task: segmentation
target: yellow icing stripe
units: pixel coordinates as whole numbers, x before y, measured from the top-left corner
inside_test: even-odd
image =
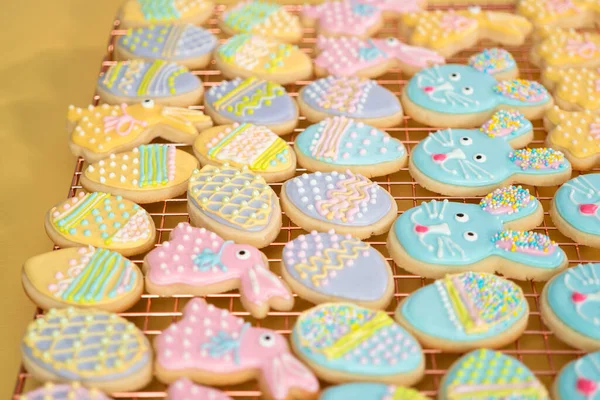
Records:
[[[218,110],[219,109],[226,106],[228,102],[237,96],[243,91],[247,89],[256,83],[261,83],[257,81],[257,77],[251,77],[240,83],[237,87],[225,95],[215,102],[214,101],[213,107]]]
[[[158,70],[162,67],[165,62],[162,60],[156,60],[148,69],[145,74],[141,82],[136,95],[142,95],[146,94],[149,85],[151,80]]]
[[[256,170],[266,170],[269,165],[271,160],[279,153],[285,150],[286,146],[285,142],[278,138],[255,160],[255,162],[251,165],[251,169]]]
[[[453,285],[452,281],[448,279],[443,283],[446,289],[452,306],[466,332],[472,332],[474,324],[465,305],[464,305],[459,293]]]
[[[213,156],[211,157],[216,157],[220,150],[224,147],[230,142],[239,134],[243,132],[246,128],[247,124],[241,124],[236,128],[226,137],[214,147],[210,149],[209,155]]]
[[[112,66],[109,70],[103,82],[104,84],[107,88],[111,88],[114,84],[115,80],[116,80],[120,70],[123,66],[122,62]]]
[[[392,320],[383,312],[378,312],[375,317],[365,324],[344,336],[331,346],[323,350],[324,355],[329,359],[338,358],[352,349],[357,347],[361,343],[376,332],[378,330],[387,326],[392,325]]]

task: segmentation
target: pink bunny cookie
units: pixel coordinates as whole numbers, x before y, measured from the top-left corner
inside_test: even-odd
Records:
[[[261,389],[269,399],[282,400],[295,398],[310,399],[315,398],[319,388],[319,384],[313,373],[292,355],[286,339],[272,330],[254,327],[225,310],[218,309],[198,297],[190,301],[183,310],[183,319],[173,324],[159,335],[154,342],[156,353],[155,373],[159,380],[169,383],[181,377],[187,377],[199,383],[211,385],[225,385],[241,383],[253,378],[258,378]]]
[[[222,391],[204,386],[194,384],[193,382],[186,378],[181,378],[169,386],[167,393],[167,400],[186,400],[191,399],[214,400],[233,400]]]
[[[392,37],[384,39],[360,39],[355,37],[349,38],[343,37],[339,38],[320,36],[317,39],[317,46],[320,52],[314,61],[315,65],[315,72],[317,76],[333,75],[340,76],[356,76],[368,78],[376,77],[385,73],[390,69],[397,66],[406,74],[413,75],[418,71],[431,65],[445,62],[444,57],[434,51],[419,47],[407,45]]]
[[[190,293],[197,296],[225,292],[236,288],[240,288],[242,305],[256,318],[265,318],[270,306],[276,309],[288,311],[293,307],[294,300],[287,286],[269,270],[267,258],[255,247],[244,244],[236,244],[230,240],[226,241],[214,233],[202,228],[195,228],[186,223],[181,223],[171,232],[170,241],[163,242],[162,246],[151,251],[145,258],[143,267],[146,272],[146,289],[149,293],[167,296],[184,293]]]

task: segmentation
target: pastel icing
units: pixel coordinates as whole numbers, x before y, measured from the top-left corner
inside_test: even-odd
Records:
[[[295,148],[304,155],[316,160],[340,166],[375,165],[381,163],[395,161],[406,155],[406,149],[400,140],[393,138],[385,132],[359,121],[344,117],[331,117],[310,126],[298,135],[295,141]]]
[[[287,93],[284,87],[274,82],[264,80],[254,77],[243,79],[238,77],[230,81],[223,81],[206,92],[205,102],[221,115],[232,121],[241,123],[245,122],[260,125],[274,125],[284,123],[297,118],[297,109],[295,103]]]
[[[433,51],[421,47],[409,46],[392,37],[384,39],[361,39],[354,37],[333,37],[317,36],[317,45],[320,51],[314,61],[316,67],[326,70],[329,74],[339,76],[352,76],[362,70],[376,66],[392,61],[396,61],[413,67],[424,68],[433,63],[445,63],[445,58]]]
[[[565,151],[569,157],[584,158],[596,156],[600,153],[600,116],[594,114],[589,110],[582,112],[574,112],[564,111],[556,107],[547,112],[545,118],[555,126],[549,131],[547,139],[551,145],[556,146]]]
[[[323,391],[319,400],[427,400],[428,398],[414,389],[380,383],[366,383],[351,383],[330,387]]]
[[[237,33],[249,33],[278,38],[284,41],[289,35],[294,36],[302,30],[298,17],[289,13],[280,5],[263,1],[250,0],[248,1],[243,1],[228,9],[223,13],[222,20],[227,27]]]
[[[312,174],[306,174],[289,180],[284,183],[287,199],[307,216],[324,222],[346,226],[355,226],[359,227],[371,225],[383,218],[389,211],[393,200],[389,193],[375,183],[359,174],[354,174],[349,171],[342,174],[335,171],[328,173],[316,172]]]
[[[88,193],[80,192],[77,196],[71,198],[52,208],[48,213],[49,221],[55,231],[66,239],[82,245],[91,245],[95,247],[104,247],[114,250],[140,246],[144,244],[153,236],[154,224],[149,214],[138,205],[119,196],[114,196],[101,192]]]
[[[587,354],[576,360],[572,361],[562,369],[556,379],[556,390],[561,400],[597,400],[600,396],[600,352],[596,352]]]
[[[548,282],[546,300],[555,316],[564,324],[581,335],[597,340],[600,340],[600,318],[598,312],[598,302],[600,302],[600,264],[580,264],[575,267],[567,269]]]
[[[312,82],[303,88],[299,94],[302,101],[314,110],[332,115],[360,119],[383,118],[401,113],[402,108],[398,99],[392,92],[372,80],[358,77],[341,77],[329,76]]]
[[[515,68],[517,65],[511,53],[504,49],[500,48],[491,48],[489,49],[485,49],[481,52],[476,54],[469,58],[468,64],[477,70],[489,74],[495,74],[509,71]]]
[[[296,389],[311,393],[318,392],[319,388],[318,381],[311,372],[292,355],[285,338],[273,330],[253,327],[242,319],[233,315],[226,310],[219,309],[200,298],[194,298],[184,307],[182,319],[174,323],[160,334],[155,340],[157,362],[163,369],[184,375],[186,370],[202,371],[220,376],[235,373],[255,373],[264,382],[274,400],[283,400],[288,398],[290,391]]]
[[[584,110],[588,109],[597,112],[600,108],[600,69],[592,68],[581,68],[577,69],[573,68],[563,69],[549,67],[544,70],[542,79],[553,85],[553,93],[557,99],[567,103],[575,107],[580,110]]]
[[[176,22],[181,19],[190,18],[212,11],[213,3],[207,0],[127,0],[123,6],[121,17],[127,21],[139,24],[170,22]]]
[[[391,276],[389,266],[380,253],[368,244],[348,235],[337,234],[332,230],[327,233],[320,233],[313,231],[308,235],[301,235],[286,244],[283,253],[283,266],[291,277],[314,292],[346,301],[356,301],[373,302],[383,299],[390,286]]]
[[[436,65],[420,71],[407,82],[406,93],[412,102],[425,109],[446,114],[467,114],[491,111],[500,105],[504,105],[512,107],[525,107],[543,105],[551,101],[551,96],[539,83],[520,79],[508,81],[497,82],[494,77],[471,66],[454,64]]]
[[[392,229],[403,248],[412,258],[426,263],[448,265],[450,274],[453,266],[463,266],[478,262],[492,256],[497,256],[520,263],[543,269],[557,268],[564,263],[566,256],[557,244],[547,236],[535,232],[503,230],[503,223],[513,221],[530,215],[540,207],[539,202],[534,199],[524,202],[509,197],[503,203],[514,204],[501,207],[507,211],[497,213],[498,207],[489,207],[490,198],[479,205],[435,200],[424,202],[419,206],[410,209],[399,216]]]
[[[169,386],[167,390],[167,395],[169,400],[201,399],[212,400],[232,400],[232,398],[227,395],[222,391],[205,386],[195,384],[190,380],[186,378],[180,378]]]
[[[52,309],[31,323],[27,328],[21,347],[24,355],[39,368],[47,373],[57,376],[60,380],[77,381],[85,383],[102,382],[127,378],[145,368],[152,362],[152,353],[147,338],[134,324],[114,314],[99,310],[89,309],[66,308],[58,310]]]
[[[491,137],[506,137],[506,140],[512,140],[513,138],[517,138],[533,130],[533,126],[530,121],[526,119],[522,113],[516,110],[499,110],[487,121],[482,126],[479,130]]]
[[[217,44],[217,39],[212,33],[205,29],[191,24],[180,24],[178,25],[151,25],[147,27],[132,28],[128,29],[126,34],[122,36],[118,39],[118,45],[134,56],[141,58],[156,59],[162,59],[168,61],[177,61],[200,57],[210,53],[214,49]]]
[[[383,311],[376,311],[345,303],[325,303],[312,308],[302,313],[295,323],[291,337],[295,350],[308,360],[322,368],[339,373],[359,374],[364,379],[409,373],[420,367],[424,361],[420,345],[411,335],[396,323]]]
[[[542,41],[534,46],[532,52],[535,56],[543,61],[544,66],[550,66],[558,68],[583,67],[589,65],[593,60],[597,60],[600,56],[600,34],[589,32],[578,32],[573,29],[569,29],[547,28],[545,37]]]
[[[515,358],[496,351],[485,349],[479,349],[466,354],[454,363],[444,378],[445,385],[441,388],[446,398],[461,400],[480,398],[495,400],[510,398],[545,400],[549,400],[550,398],[544,386],[522,362]]]
[[[278,198],[262,177],[250,171],[245,167],[240,170],[226,165],[219,167],[207,165],[200,170],[196,170],[189,182],[188,193],[188,200],[198,211],[218,222],[234,229],[255,232],[265,230],[274,214],[279,212]]]
[[[112,95],[140,100],[149,97],[155,98],[186,94],[202,88],[202,81],[185,67],[174,63],[161,60],[150,61],[136,60],[130,61],[119,61],[109,67],[105,74],[98,78],[98,88]]]
[[[600,216],[598,209],[600,205],[600,174],[588,174],[575,177],[564,184],[556,191],[554,199],[554,205],[557,212],[567,223],[577,230],[593,235],[600,235],[600,226],[599,222]]]
[[[513,282],[491,274],[475,272],[466,272],[461,274],[449,275],[417,290],[407,297],[395,312],[407,321],[414,329],[432,337],[448,341],[461,342],[479,340],[497,336],[508,330],[528,313],[528,307],[521,288]]]
[[[47,382],[42,387],[28,392],[20,396],[18,400],[63,400],[67,399],[86,400],[112,400],[108,396],[96,389],[88,389],[76,382],[68,384],[56,384],[51,382]]]
[[[600,11],[600,7],[595,0],[522,0],[518,3],[517,12],[532,21],[536,26],[560,25],[562,20],[570,21],[579,15],[581,20],[588,21],[596,13]]]

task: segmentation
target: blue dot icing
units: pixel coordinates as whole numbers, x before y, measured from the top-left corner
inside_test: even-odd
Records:
[[[600,206],[600,174],[587,174],[578,176],[570,180],[561,186],[557,191],[554,198],[554,204],[557,212],[567,223],[577,230],[593,235],[600,235],[600,228],[598,207]]]
[[[427,400],[428,398],[414,390],[414,389],[380,383],[370,383],[356,382],[354,383],[349,383],[336,386],[330,387],[323,391],[319,400],[406,400]]]
[[[107,225],[105,224],[100,224],[99,227],[100,230],[105,230],[107,229]]]
[[[113,225],[113,227],[118,229],[119,228],[121,227],[121,223],[117,221],[118,222],[114,222]]]
[[[105,211],[110,211],[112,208],[111,209],[110,205],[105,205],[104,208]]]
[[[598,305],[600,301],[598,297],[600,292],[600,264],[581,264],[575,267],[567,269],[552,279],[547,285],[546,300],[555,316],[563,323],[578,333],[593,339],[600,340],[600,315]]]
[[[86,219],[82,219],[80,223],[83,226],[87,226],[89,223],[90,222]]]
[[[125,208],[125,204],[121,203],[118,205],[119,210],[120,209],[124,209]]]
[[[600,393],[598,390],[600,387],[600,352],[594,352],[572,361],[563,368],[556,379],[556,390],[561,400],[597,400]]]
[[[76,229],[74,228],[70,228],[69,230],[69,234],[74,235],[76,233]]]
[[[103,220],[102,216],[98,215],[95,217],[95,222],[101,222]]]
[[[319,161],[341,166],[364,165],[372,165],[397,160],[407,154],[404,145],[398,140],[391,137],[386,133],[365,123],[344,117],[332,117],[312,125],[307,128],[296,138],[295,147],[306,156]]]
[[[88,229],[87,229],[83,231],[84,236],[89,236],[91,235],[91,231]]]
[[[130,216],[131,215],[127,212],[123,212],[122,217],[125,218],[129,218]]]
[[[115,217],[115,213],[111,211],[111,212],[108,213],[108,217],[110,218],[114,218]]]

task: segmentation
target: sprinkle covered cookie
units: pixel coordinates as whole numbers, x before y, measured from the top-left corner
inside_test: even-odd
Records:
[[[468,64],[477,70],[491,75],[500,80],[516,79],[519,75],[519,70],[516,62],[511,53],[504,49],[500,48],[488,48],[490,49],[485,49],[481,52],[469,57]]]
[[[319,400],[408,400],[429,400],[429,398],[421,394],[417,391],[413,389],[405,387],[380,383],[354,382],[331,387],[323,391]]]
[[[214,5],[211,1],[207,0],[126,0],[120,10],[119,17],[122,28],[138,27],[142,27],[160,23],[171,23],[201,25],[210,17],[213,11]]]

